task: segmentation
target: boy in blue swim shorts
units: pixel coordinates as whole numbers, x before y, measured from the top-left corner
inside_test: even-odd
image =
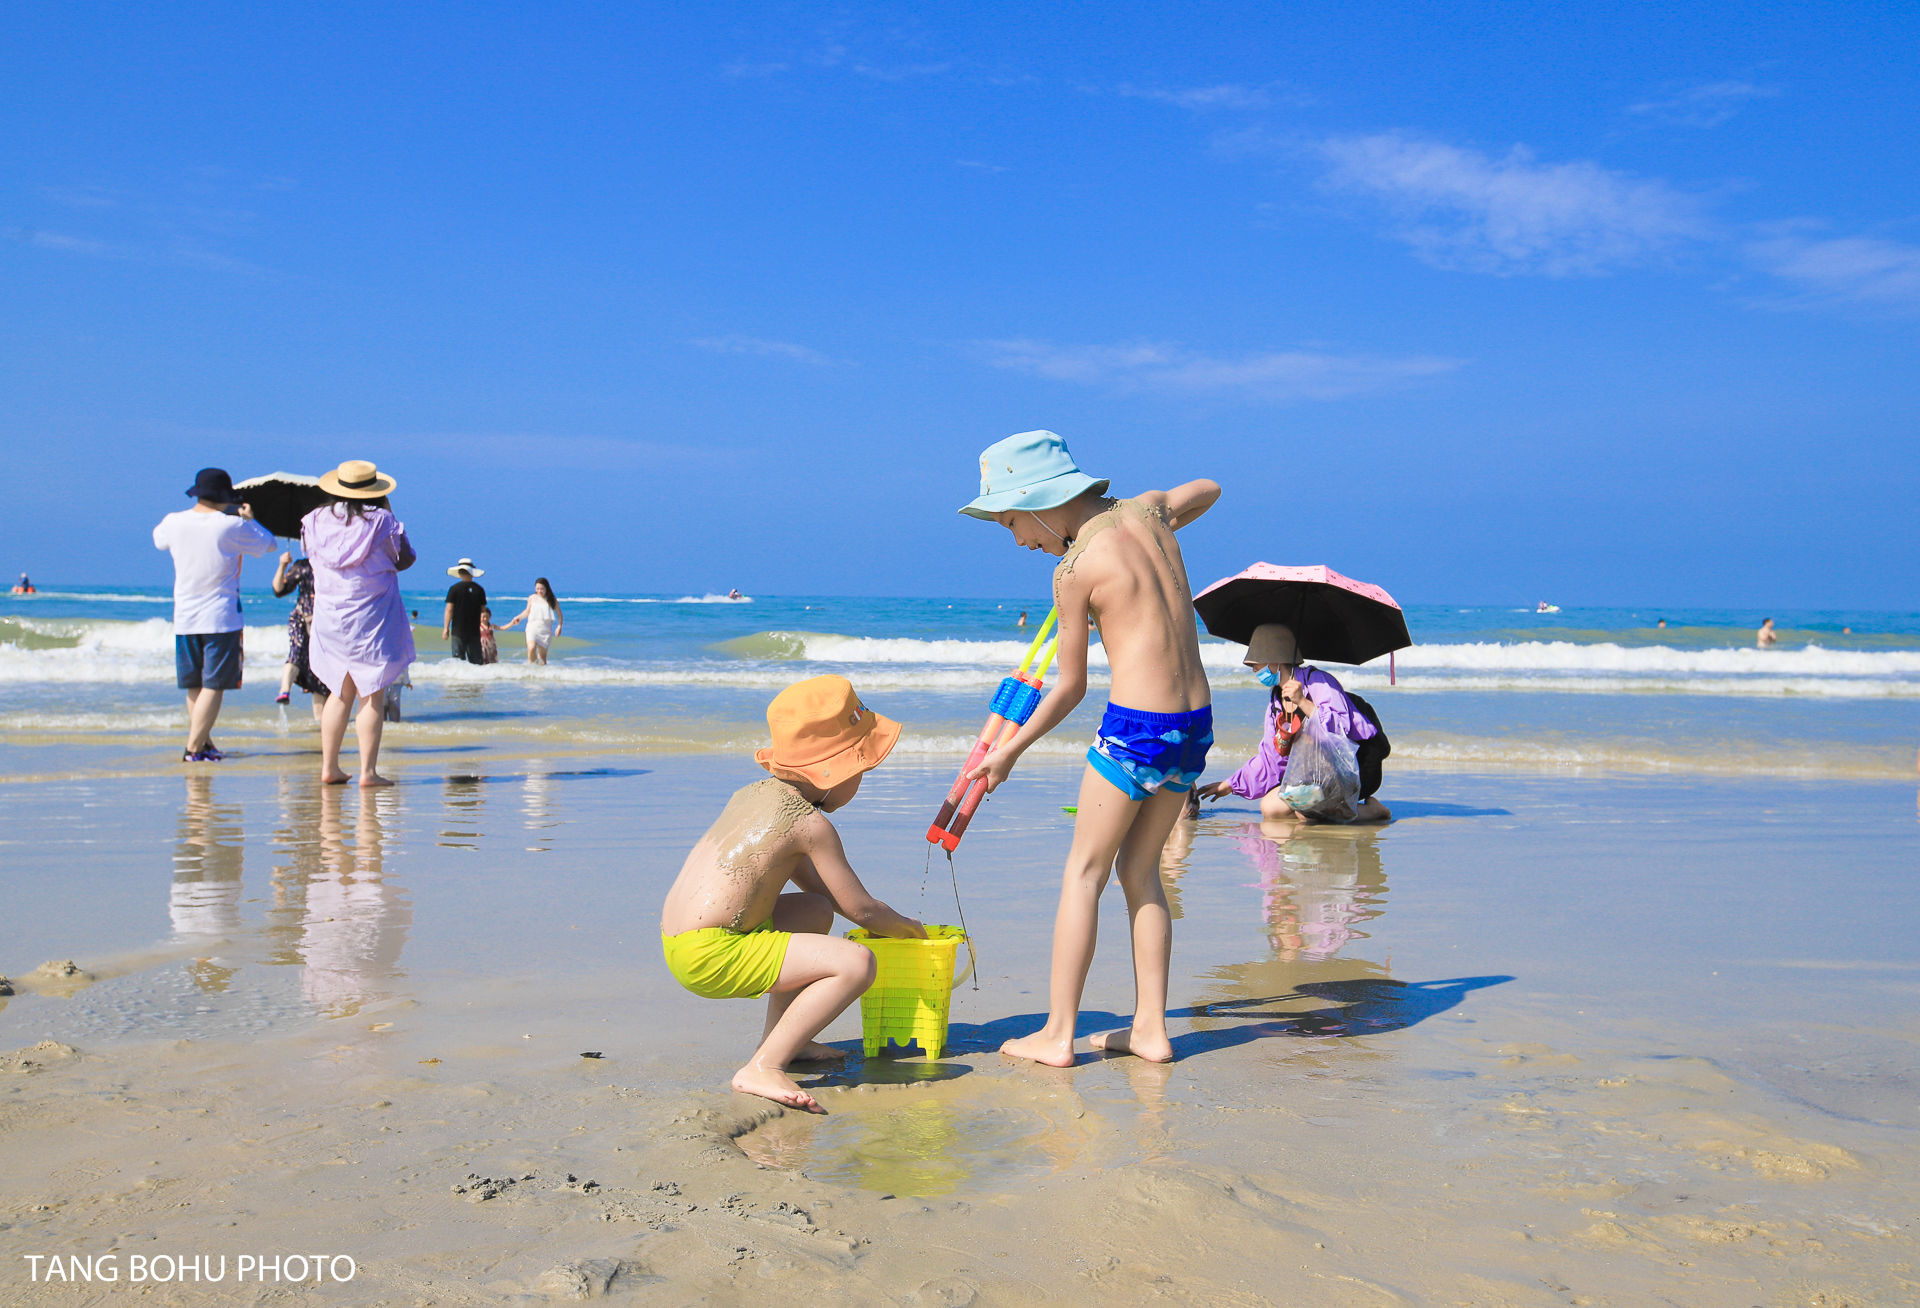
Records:
[[[1171,947],[1170,918],[1159,870],[1163,848],[1205,763],[1212,740],[1211,695],[1200,657],[1190,586],[1175,532],[1203,514],[1219,498],[1220,486],[1207,479],[1119,500],[1106,494],[1110,482],[1083,474],[1057,434],[1038,430],[1010,437],[988,448],[981,457],[981,494],[960,512],[1007,527],[1017,544],[1055,556],[1054,591],[1060,634],[1055,687],[1011,740],[989,754],[972,773],[997,788],[1027,749],[1066,718],[1086,693],[1089,628],[1098,625],[1111,673],[1111,699],[1088,757],[1055,925],[1047,1022],[1038,1032],[1004,1043],[1002,1052],[1055,1066],[1071,1066],[1079,1005],[1095,943],[1098,902],[1110,874],[1117,873],[1128,904],[1136,985],[1135,1014],[1129,1028],[1092,1037],[1092,1047],[1167,1062],[1173,1057],[1164,1017]]]

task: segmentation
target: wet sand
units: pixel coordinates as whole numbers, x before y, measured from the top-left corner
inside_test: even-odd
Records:
[[[980,952],[980,987],[959,990],[949,1058],[860,1060],[855,1014],[825,1034],[856,1054],[844,1071],[809,1079],[830,1115],[790,1114],[723,1088],[760,1029],[758,1004],[701,1002],[676,988],[658,959],[657,907],[683,855],[753,765],[709,755],[539,755],[475,741],[451,751],[394,749],[391,792],[322,791],[300,756],[183,773],[130,762],[123,774],[0,786],[7,911],[0,939],[0,1170],[0,1300],[9,1303],[541,1303],[602,1296],[638,1303],[772,1303],[814,1293],[853,1303],[1864,1304],[1912,1302],[1920,1283],[1912,1225],[1920,1186],[1920,894],[1911,878],[1920,842],[1911,783],[1390,774],[1391,828],[1262,832],[1247,805],[1215,810],[1183,832],[1165,867],[1175,919],[1173,1066],[1088,1056],[1062,1072],[1003,1061],[997,1043],[1039,1021],[1053,901],[1077,769],[1026,768],[982,812],[958,854],[955,878]],[[919,835],[950,776],[942,766],[887,765],[836,820],[868,885],[904,912],[953,921],[950,876]],[[127,1284],[131,1256],[350,1255],[351,1283]],[[1110,891],[1082,1034],[1120,1022],[1131,989],[1118,891]],[[121,1282],[31,1281],[26,1255],[114,1255]]]

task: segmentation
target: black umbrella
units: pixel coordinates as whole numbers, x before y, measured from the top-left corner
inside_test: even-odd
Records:
[[[1280,567],[1262,562],[1213,584],[1194,598],[1194,606],[1211,634],[1241,644],[1249,643],[1256,626],[1281,622],[1293,630],[1302,658],[1357,665],[1413,644],[1400,607],[1382,588],[1345,577],[1324,566]]]
[[[331,502],[332,497],[320,487],[319,479],[282,472],[275,472],[237,483],[234,489],[239,499],[251,506],[254,519],[277,537],[298,538],[301,533],[301,520],[311,510]]]

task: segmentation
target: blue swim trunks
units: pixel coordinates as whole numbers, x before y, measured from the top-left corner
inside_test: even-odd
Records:
[[[1159,791],[1187,793],[1202,774],[1213,739],[1211,708],[1207,707],[1179,713],[1150,713],[1108,704],[1096,740],[1088,752],[1088,763],[1131,800],[1140,801]]]

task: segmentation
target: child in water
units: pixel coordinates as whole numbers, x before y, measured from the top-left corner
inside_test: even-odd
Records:
[[[814,1113],[825,1110],[787,1074],[791,1063],[844,1058],[844,1053],[813,1039],[872,984],[876,959],[868,948],[829,934],[836,912],[879,936],[925,937],[924,927],[871,896],[850,866],[836,830],[826,817],[853,799],[865,773],[886,758],[902,728],[863,706],[846,678],[824,675],[788,687],[774,699],[767,713],[773,744],[754,756],[773,776],[741,788],[689,854],[665,901],[661,923],[664,956],[671,973],[691,992],[706,998],[768,997],[762,1042],[730,1081],[733,1089]]]
[[[1092,1047],[1167,1062],[1174,1056],[1164,1018],[1171,944],[1170,917],[1160,871],[1162,851],[1212,745],[1210,690],[1201,662],[1190,588],[1175,531],[1194,521],[1218,499],[1220,487],[1207,479],[1118,501],[1105,495],[1109,483],[1081,473],[1059,435],[1037,430],[989,446],[981,458],[981,495],[960,512],[1007,527],[1017,544],[1061,558],[1053,576],[1059,635],[1057,683],[1024,727],[969,774],[997,788],[1027,749],[1064,719],[1085,695],[1090,624],[1098,623],[1111,671],[1111,699],[1087,759],[1054,931],[1048,1020],[1042,1030],[1002,1045],[1003,1053],[1061,1067],[1071,1065],[1079,1005],[1095,942],[1099,899],[1110,874],[1117,870],[1130,916],[1137,1003],[1130,1029],[1093,1036]]]
[[[498,662],[497,640],[490,607],[482,607],[479,619],[479,638],[481,654],[480,664],[494,664]]]

